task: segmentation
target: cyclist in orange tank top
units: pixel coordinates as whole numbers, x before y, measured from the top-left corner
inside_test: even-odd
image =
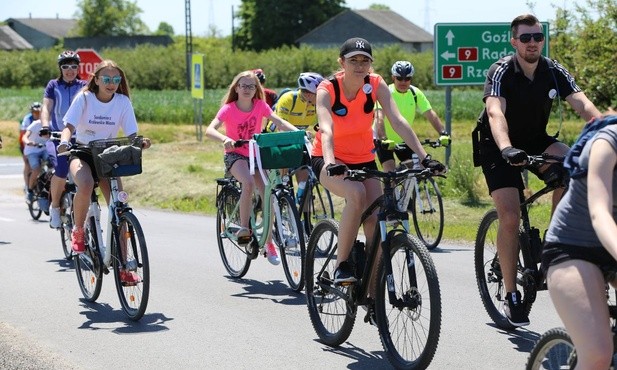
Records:
[[[377,179],[368,179],[363,182],[344,181],[344,169],[361,169],[365,167],[377,169],[373,151],[374,146],[372,126],[374,103],[379,102],[396,132],[402,137],[406,144],[418,154],[424,166],[436,172],[442,172],[446,169],[440,162],[431,159],[424,149],[408,123],[401,115],[392,98],[390,90],[381,76],[371,73],[372,49],[368,41],[361,38],[351,38],[341,46],[338,61],[342,69],[328,80],[321,83],[317,89],[316,106],[320,132],[316,134],[311,160],[314,171],[325,188],[346,200],[339,226],[337,264],[335,275],[335,284],[356,281],[347,261],[360,224],[361,214],[383,191]],[[366,240],[371,240],[377,216],[373,215],[363,224]]]

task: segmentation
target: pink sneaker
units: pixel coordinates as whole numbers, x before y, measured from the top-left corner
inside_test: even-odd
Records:
[[[82,228],[74,227],[72,233],[72,250],[76,253],[81,253],[85,252],[85,241],[84,243],[85,233],[84,228]]]
[[[278,255],[277,248],[273,242],[269,242],[265,247],[267,259],[271,264],[276,265],[280,264],[280,259]]]

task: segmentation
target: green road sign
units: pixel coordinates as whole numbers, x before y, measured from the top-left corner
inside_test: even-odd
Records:
[[[434,59],[435,81],[437,86],[452,85],[483,85],[490,65],[502,57],[515,52],[510,43],[511,36],[510,23],[437,23],[434,27]],[[542,22],[545,38],[544,48],[542,52],[544,56],[549,56],[549,22]]]

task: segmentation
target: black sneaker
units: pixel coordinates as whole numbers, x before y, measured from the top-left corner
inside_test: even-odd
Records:
[[[348,283],[353,283],[357,281],[354,275],[352,267],[347,261],[342,261],[339,265],[334,274],[334,284],[337,285]]]
[[[510,323],[515,326],[518,327],[529,325],[530,322],[526,312],[525,307],[522,301],[521,294],[518,290],[515,292],[510,292],[506,294],[506,300],[504,303],[504,314]]]

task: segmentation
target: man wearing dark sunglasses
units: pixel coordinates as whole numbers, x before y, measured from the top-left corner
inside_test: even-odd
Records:
[[[516,273],[518,257],[518,232],[520,216],[519,194],[524,188],[519,167],[527,164],[528,154],[538,155],[544,152],[554,155],[565,155],[569,148],[546,131],[554,99],[563,99],[586,121],[602,115],[581,90],[570,73],[560,64],[541,55],[545,40],[541,23],[535,16],[527,14],[516,17],[511,24],[511,43],[515,54],[500,59],[489,68],[484,88],[485,108],[478,121],[478,126],[474,132],[474,165],[481,166],[499,218],[499,225],[496,243],[506,294],[502,313],[514,327],[528,325],[529,320],[521,294],[516,285]],[[547,178],[554,174],[562,174],[563,168],[559,163],[540,169],[539,178]],[[553,191],[553,209],[562,197],[562,188]]]
[[[415,71],[410,61],[397,61],[392,65],[391,72],[393,83],[388,86],[392,94],[392,96],[400,112],[411,126],[415,119],[416,111],[423,114],[440,136],[439,140],[442,146],[449,146],[451,142],[451,138],[423,92],[418,88],[410,84]],[[395,167],[394,154],[391,150],[385,150],[379,141],[389,140],[397,144],[405,144],[403,139],[392,127],[388,119],[384,114],[378,101],[375,106],[374,129],[379,140],[375,144],[376,153],[384,171],[394,171]],[[407,145],[405,151],[395,151],[396,155],[400,161],[411,160],[413,152]]]

